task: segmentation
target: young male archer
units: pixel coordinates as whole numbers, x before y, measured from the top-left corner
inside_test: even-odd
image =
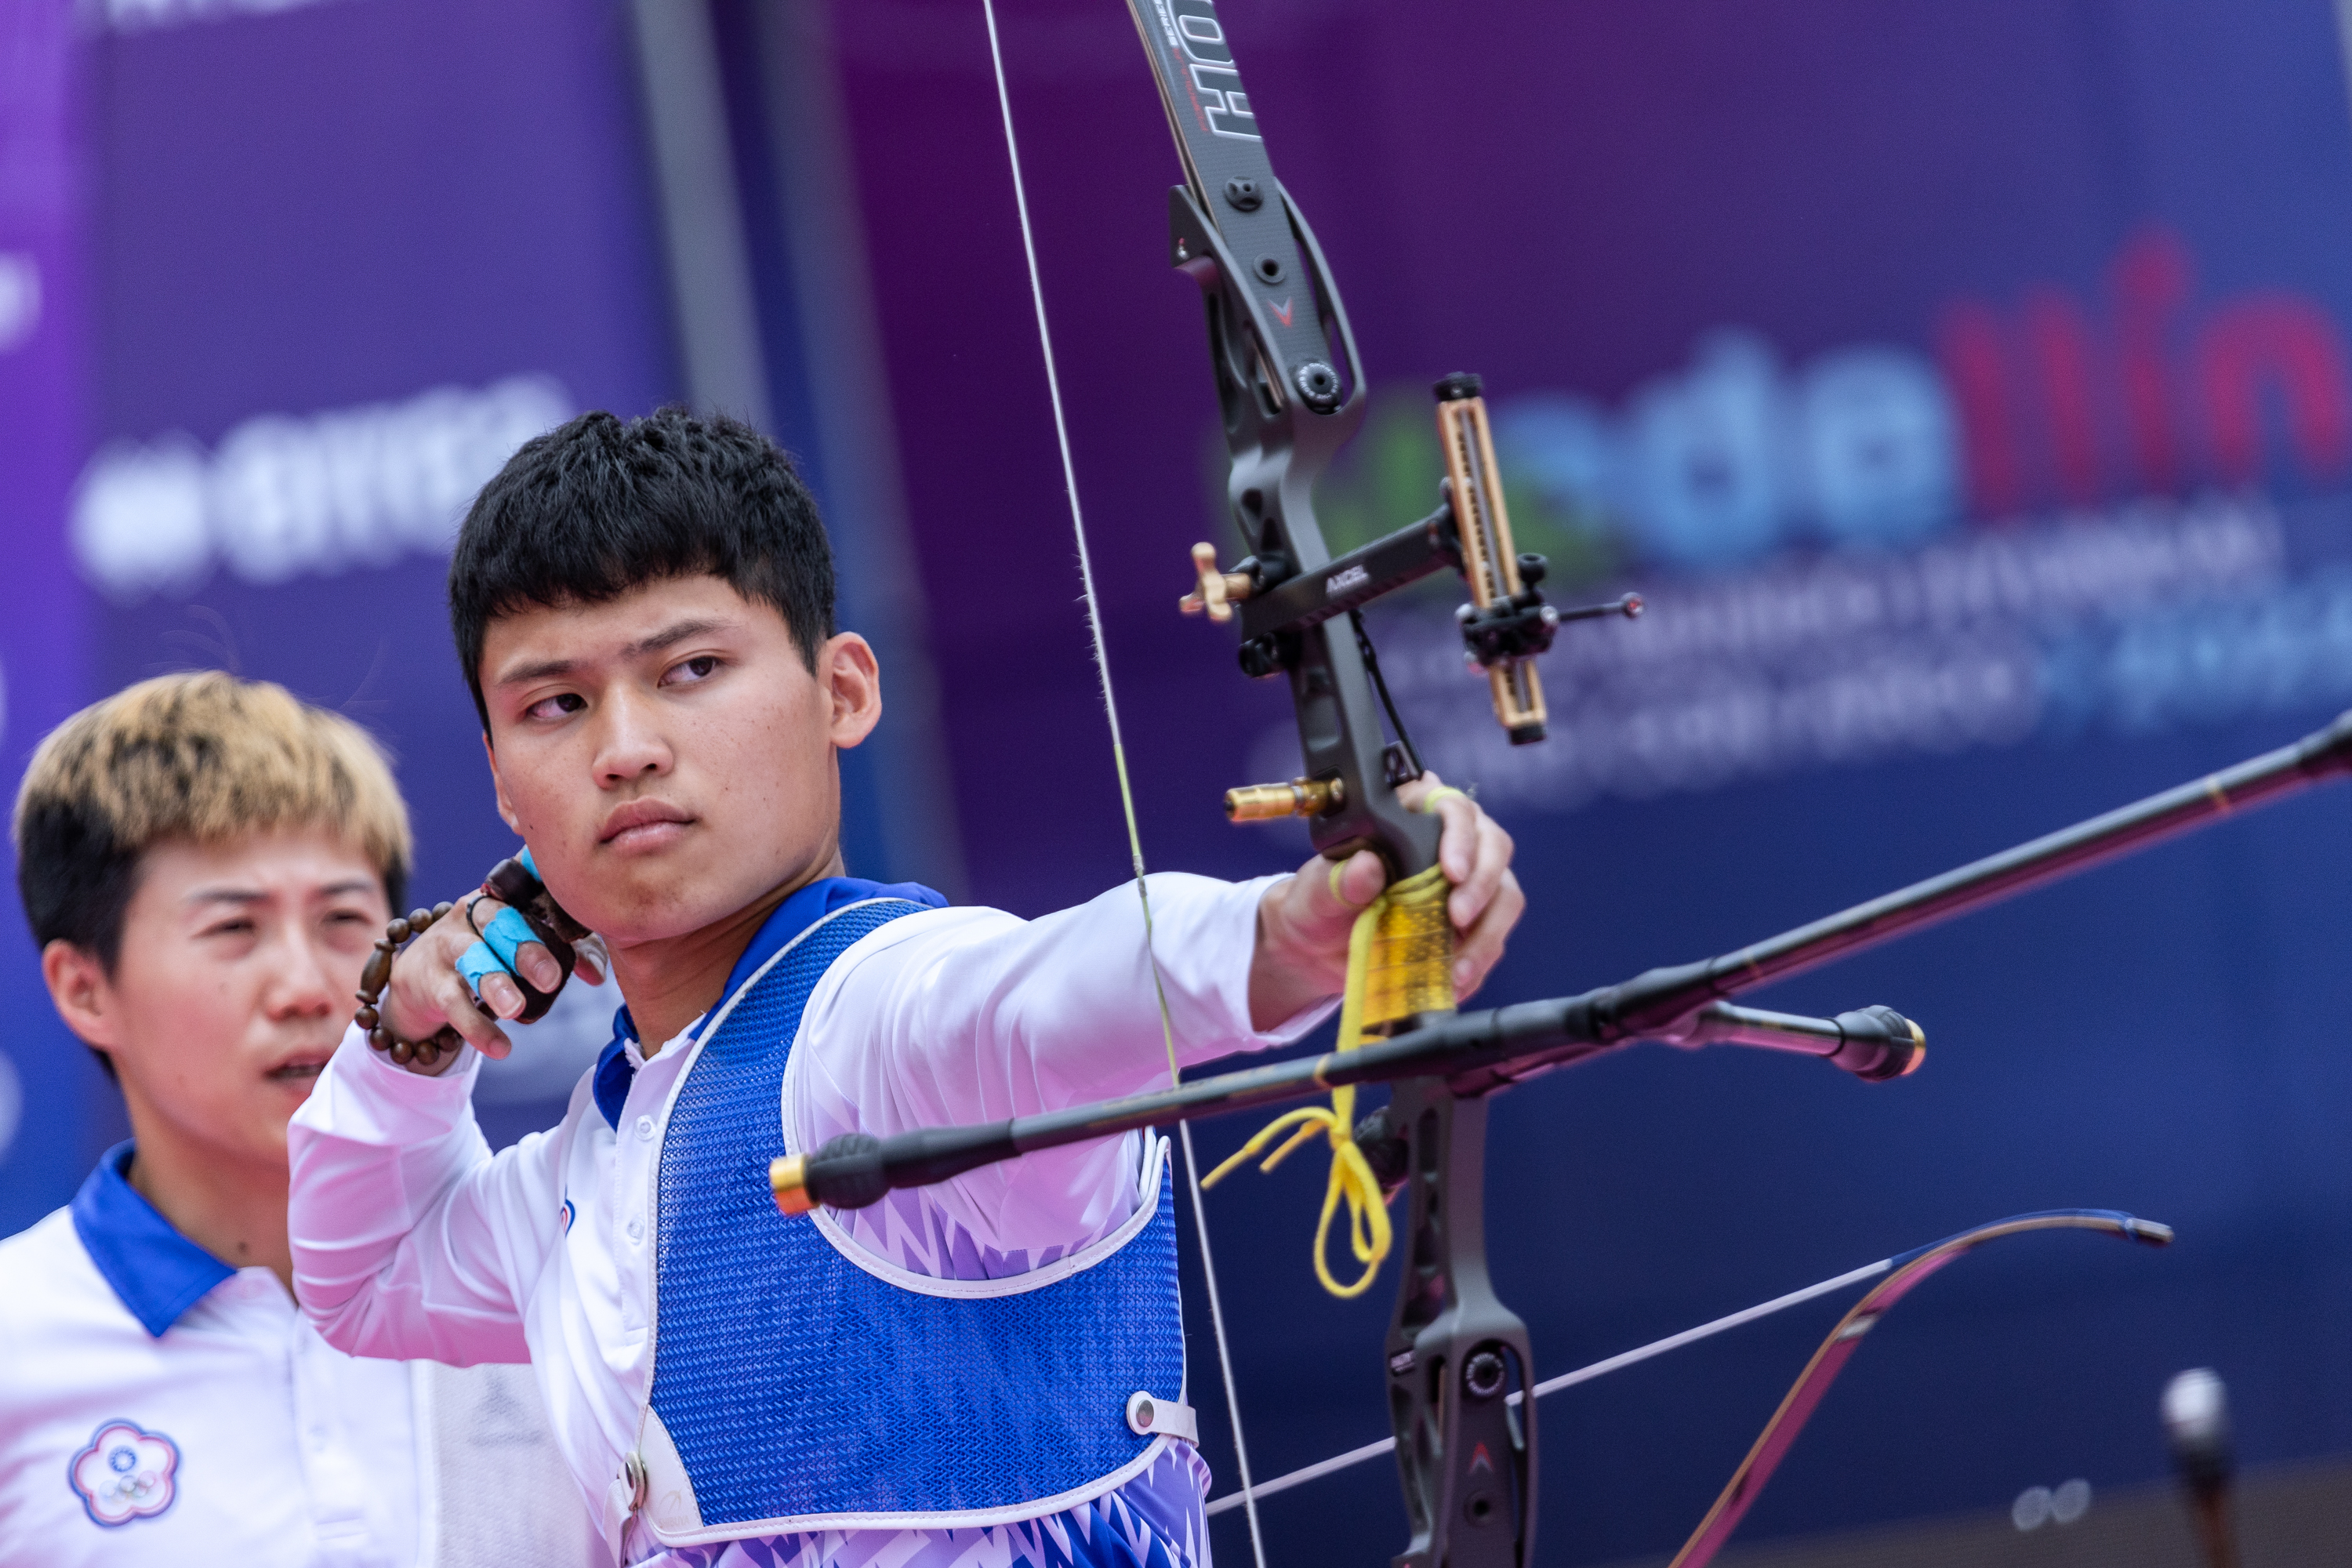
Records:
[[[743,425],[669,411],[630,423],[593,413],[526,445],[471,508],[450,568],[454,631],[481,714],[498,802],[557,901],[605,942],[624,1002],[614,1040],[556,1128],[491,1157],[473,1132],[467,1100],[478,1053],[499,1056],[524,999],[509,973],[552,991],[558,966],[486,899],[414,942],[394,963],[380,1016],[404,1041],[451,1026],[476,1048],[404,1070],[350,1033],[293,1128],[295,1269],[303,1303],[330,1342],[358,1353],[473,1359],[521,1329],[570,1463],[622,1561],[944,1568],[951,1563],[1205,1563],[1205,1468],[1190,1444],[1163,1143],[1136,1135],[1031,1155],[854,1212],[783,1218],[767,1193],[767,1161],[851,1131],[876,1134],[1045,1110],[1152,1087],[1170,1068],[1135,889],[1033,921],[844,874],[836,752],[862,742],[881,717],[879,669],[864,639],[834,627],[832,558],[813,503],[782,454]],[[1179,1058],[1187,1065],[1293,1040],[1325,1016],[1343,984],[1350,924],[1385,879],[1372,855],[1238,885],[1168,873],[1150,879],[1159,973]],[[1433,779],[1412,794],[1440,812],[1464,994],[1492,967],[1522,906],[1505,833]]]

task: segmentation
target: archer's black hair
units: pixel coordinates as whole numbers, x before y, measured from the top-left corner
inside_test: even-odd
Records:
[[[814,500],[789,456],[760,432],[739,420],[672,406],[625,423],[609,412],[590,412],[524,444],[475,500],[456,539],[448,581],[452,623],[461,665],[487,733],[488,721],[479,665],[488,623],[524,606],[603,603],[656,580],[709,574],[721,578],[749,601],[769,605],[780,614],[812,673],[819,646],[835,633],[835,581],[831,548]]]

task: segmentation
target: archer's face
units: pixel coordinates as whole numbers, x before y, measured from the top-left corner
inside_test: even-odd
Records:
[[[812,675],[779,611],[746,600],[720,578],[705,575],[655,582],[602,605],[528,607],[490,623],[479,667],[491,728],[487,737],[501,815],[525,840],[555,899],[616,949],[687,935],[734,915],[778,889],[824,875],[837,857],[840,802],[835,748],[857,745],[879,718],[878,679],[870,648],[856,634],[840,634],[822,646]]]

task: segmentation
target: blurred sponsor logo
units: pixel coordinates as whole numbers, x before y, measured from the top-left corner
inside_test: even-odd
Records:
[[[240,423],[209,453],[185,435],[107,446],[91,459],[77,485],[69,525],[73,548],[85,576],[111,597],[131,603],[157,592],[186,592],[222,564],[240,580],[261,584],[391,563],[408,553],[446,553],[466,505],[522,442],[569,417],[572,401],[561,385],[545,377],[520,375],[481,389],[436,388],[405,401],[296,416],[263,416]]]
[[[1601,796],[1644,798],[1817,769],[2011,744],[2034,735],[2147,732],[2352,701],[2352,564],[2326,565],[2291,582],[2284,529],[2268,500],[2213,494],[2184,504],[2161,498],[2032,525],[1961,534],[1910,552],[1789,556],[1746,573],[1644,584],[1651,612],[1639,623],[1607,622],[1566,631],[1541,664],[1552,718],[1546,745],[1508,747],[1482,700],[1469,699],[1458,633],[1435,609],[1379,627],[1382,668],[1425,762],[1450,779],[1477,784],[1483,801],[1516,808],[1571,810]],[[1260,738],[1254,777],[1296,771],[1297,735],[1285,724]]]
[[[2092,289],[2034,282],[2009,299],[1954,298],[1935,313],[1928,348],[1856,342],[1791,363],[1758,332],[1730,328],[1703,337],[1686,363],[1643,380],[1613,402],[1554,389],[1499,394],[1491,401],[1499,463],[1518,545],[1550,558],[1547,591],[1562,603],[1637,587],[1652,610],[1643,621],[1574,627],[1545,659],[1551,743],[1511,750],[1462,686],[1460,641],[1440,612],[1462,595],[1450,575],[1411,589],[1381,635],[1382,664],[1427,762],[1510,806],[1570,810],[1595,798],[1696,790],[1814,769],[2090,733],[2142,733],[2343,705],[2352,692],[2352,372],[2339,322],[2316,299],[2271,286],[2200,298],[2190,252],[2172,233],[2148,226],[2121,246]],[[1317,494],[1335,551],[1362,543],[1427,510],[1440,480],[1425,396],[1383,395]],[[1285,726],[1256,745],[1257,776],[1287,776],[1297,742]]]
[[[11,1058],[4,1053],[0,1053],[0,1159],[5,1159],[15,1142],[20,1129],[24,1100],[22,1079]]]
[[[315,5],[325,0],[100,0],[94,8],[110,29],[126,32],[152,30],[231,16],[268,15]]]
[[[1955,298],[1936,314],[1933,354],[1894,342],[1846,344],[1792,365],[1761,334],[1734,326],[1703,337],[1686,364],[1644,379],[1613,405],[1569,390],[1500,394],[1492,402],[1499,461],[1520,546],[1548,555],[1560,586],[1616,576],[1628,568],[1698,573],[1745,569],[1793,548],[1868,552],[1917,547],[1971,518],[1987,527],[2012,527],[2021,515],[2261,483],[2289,496],[2333,487],[2352,473],[2352,371],[2336,319],[2313,298],[2270,287],[2198,300],[2191,257],[2176,236],[2151,226],[2119,249],[2094,297],[2048,282],[2027,287],[2014,301]],[[1440,475],[1423,396],[1381,395],[1361,436],[1318,489],[1318,508],[1336,550],[1362,543],[1429,510]]]
[[[1496,435],[1506,472],[1524,480],[1562,520],[1553,527],[1598,526],[1624,535],[1641,559],[1685,567],[1712,567],[1755,559],[1792,539],[1812,537],[1834,544],[1899,544],[1927,537],[1956,519],[1960,502],[1958,425],[1945,383],[1930,361],[1899,346],[1863,345],[1835,351],[1787,375],[1766,341],[1753,333],[1726,330],[1703,342],[1690,369],[1645,383],[1614,417],[1588,400],[1563,395],[1531,395],[1506,401],[1497,408]]]
[[[0,252],[0,353],[7,353],[31,339],[39,325],[42,308],[41,273],[34,257],[24,253]]]

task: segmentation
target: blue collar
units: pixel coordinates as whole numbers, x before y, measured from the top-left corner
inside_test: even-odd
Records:
[[[840,877],[819,879],[793,892],[771,914],[731,970],[721,994],[721,1000],[731,995],[774,954],[825,916],[849,904],[882,898],[904,900],[932,909],[946,908],[949,900],[935,890],[917,883],[883,884],[862,879]],[[614,1014],[614,1037],[600,1054],[593,1078],[593,1095],[601,1115],[615,1131],[635,1071],[625,1054],[626,1042],[636,1037],[635,1024],[625,1005]],[[690,1038],[700,1021],[686,1032]]]
[[[69,1209],[76,1232],[93,1263],[124,1305],[152,1337],[162,1337],[196,1301],[237,1271],[179,1233],[126,1179],[135,1143],[127,1140],[109,1150],[73,1197]]]

